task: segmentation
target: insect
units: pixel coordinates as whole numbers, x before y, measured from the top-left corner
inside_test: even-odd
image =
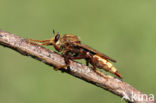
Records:
[[[86,45],[82,44],[78,37],[72,34],[64,34],[62,38],[60,34],[61,33],[55,33],[54,29],[53,32],[55,36],[52,38],[48,40],[35,40],[29,39],[29,42],[39,42],[36,44],[43,45],[53,45],[56,50],[61,53],[64,58],[66,65],[59,67],[56,68],[56,70],[63,68],[65,68],[69,66],[70,64],[70,59],[72,60],[81,59],[85,59],[86,61],[86,62],[87,67],[90,63],[93,67],[93,70],[99,74],[101,74],[95,69],[97,68],[102,69],[106,71],[114,74],[120,78],[122,78],[121,74],[117,71],[117,69],[108,61],[116,62],[115,60],[101,53]]]

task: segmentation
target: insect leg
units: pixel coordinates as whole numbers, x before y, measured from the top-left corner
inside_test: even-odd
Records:
[[[86,65],[88,66],[90,62],[90,61],[87,55],[86,56],[86,52],[85,54],[81,53],[81,55],[78,55],[78,54],[71,57],[69,58],[73,60],[76,59],[85,59],[86,61]]]
[[[93,67],[93,70],[96,71],[96,66],[93,60],[92,56],[89,55],[90,58],[90,62]]]
[[[52,42],[51,43],[58,52],[62,51],[61,50],[56,44],[57,43]]]
[[[66,65],[56,68],[56,70],[63,68],[65,68],[69,66],[70,64],[70,60],[69,59],[73,60],[78,59],[84,59],[88,57],[85,55],[81,55],[77,54],[73,56],[72,54],[74,54],[70,51],[63,51],[62,55],[63,55]]]
[[[47,42],[45,43],[38,44],[41,45],[49,45],[51,43]]]
[[[75,59],[85,59],[86,61],[86,65],[89,66],[90,61],[90,57],[89,59],[87,52],[81,49],[80,51],[79,49],[79,53],[76,54],[72,57],[70,58],[74,60]],[[71,49],[71,51],[72,51],[72,50]],[[75,52],[76,52],[76,51],[75,50]]]
[[[50,44],[50,40],[38,40],[28,39],[28,42],[31,44],[44,45],[49,45]],[[35,42],[40,42],[38,43],[33,43]]]
[[[56,69],[54,70],[59,70],[59,69],[68,67],[70,64],[69,55],[70,57],[70,52],[66,51],[63,51],[62,56],[64,57],[65,63],[66,65],[54,68]]]
[[[87,57],[85,60],[86,60],[86,65],[89,66],[90,61]]]
[[[60,52],[61,51],[59,47],[53,42],[50,41],[52,40],[38,40],[28,39],[29,41],[29,43],[40,45],[48,45],[52,44],[57,51]],[[35,42],[40,42],[38,43],[33,43]],[[32,41],[34,42],[31,42]]]
[[[73,60],[78,59],[85,59],[87,57],[84,55],[78,55],[74,56],[72,56],[69,58]]]
[[[89,60],[92,66],[93,66],[93,70],[99,75],[106,78],[107,79],[108,79],[103,73],[97,70],[96,71],[96,66],[94,62],[93,57],[91,55],[87,55],[91,58],[87,61],[89,62]]]
[[[50,40],[39,40],[28,39],[29,41],[38,42],[42,42],[40,43],[45,42],[50,42]]]

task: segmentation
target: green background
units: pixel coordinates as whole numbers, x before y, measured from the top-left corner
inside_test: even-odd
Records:
[[[81,37],[82,42],[116,59],[118,62],[114,64],[123,76],[125,81],[132,85],[136,88],[148,94],[156,94],[156,81],[155,83],[156,75],[156,5],[156,0],[82,0],[0,0],[0,29],[13,33],[24,38],[41,39],[47,39],[52,37],[52,29],[63,34],[68,33],[72,33]],[[22,56],[18,53],[7,48],[0,46],[0,102],[3,103],[71,103],[120,103],[121,99],[109,92],[81,80],[73,77],[65,73],[61,73],[60,71],[54,71],[52,67],[46,65],[29,57]],[[53,47],[47,47],[53,50]]]

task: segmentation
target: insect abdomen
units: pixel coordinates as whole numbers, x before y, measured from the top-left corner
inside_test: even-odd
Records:
[[[94,55],[93,57],[95,65],[99,68],[104,69],[104,70],[112,73],[121,78],[122,78],[122,77],[115,67],[107,60],[97,55]]]

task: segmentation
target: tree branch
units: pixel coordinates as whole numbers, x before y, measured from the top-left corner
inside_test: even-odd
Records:
[[[136,89],[127,83],[124,82],[116,78],[114,78],[110,76],[104,75],[108,78],[107,79],[101,76],[96,73],[89,67],[79,63],[72,61],[71,60],[70,68],[60,70],[62,71],[81,79],[87,82],[102,88],[111,92],[116,95],[120,96],[121,97],[125,97],[124,99],[129,102],[136,103],[156,103],[156,101],[150,101],[151,99],[152,98],[148,96]],[[56,67],[65,65],[64,58],[62,57],[58,54],[52,51],[40,46],[35,44],[31,44],[25,39],[19,37],[15,35],[4,31],[0,31],[0,45],[2,45],[9,48],[14,50],[24,55],[32,57],[49,65],[52,66]],[[144,95],[143,96],[143,100],[145,101],[138,101],[138,98],[134,98],[133,95],[136,96]],[[128,100],[125,99],[127,98]]]

